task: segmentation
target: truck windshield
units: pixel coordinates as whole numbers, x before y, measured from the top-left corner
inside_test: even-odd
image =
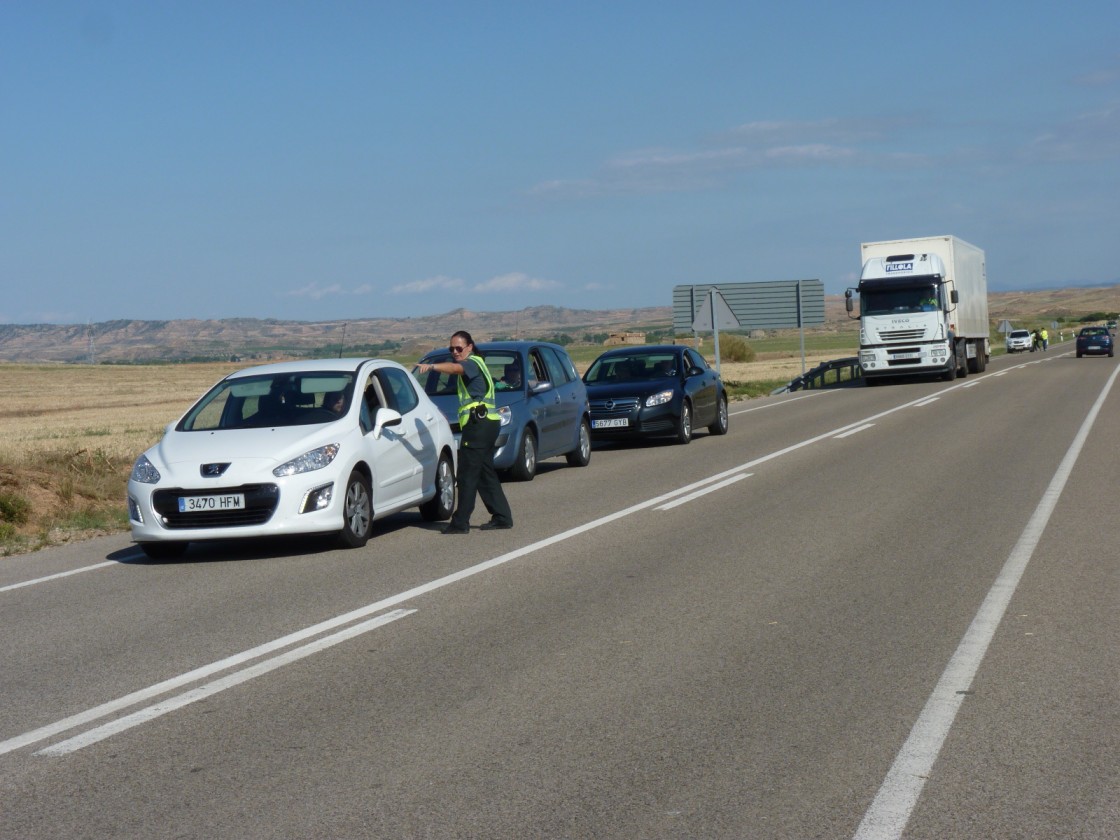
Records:
[[[898,288],[887,290],[865,290],[860,294],[861,315],[881,315],[939,310],[939,301],[936,286],[924,286],[908,288]]]

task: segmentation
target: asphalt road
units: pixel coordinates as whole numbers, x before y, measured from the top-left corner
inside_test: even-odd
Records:
[[[1116,515],[1120,404],[1114,359],[1075,359],[1060,344],[1046,353],[996,359],[985,374],[956,381],[805,392],[735,404],[727,437],[697,436],[690,445],[601,446],[585,470],[549,460],[532,483],[505,485],[517,519],[515,530],[446,537],[411,513],[378,523],[375,538],[362,550],[338,551],[315,541],[194,547],[181,562],[150,563],[121,536],[0,560],[0,838],[1120,838],[1120,529]]]

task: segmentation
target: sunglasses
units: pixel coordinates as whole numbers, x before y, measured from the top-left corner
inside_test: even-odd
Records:
[[[466,351],[466,346],[456,346],[452,345],[448,348],[451,353],[458,353]]]

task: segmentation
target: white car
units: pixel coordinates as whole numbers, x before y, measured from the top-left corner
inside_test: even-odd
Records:
[[[1032,345],[1032,337],[1030,331],[1023,329],[1013,329],[1006,335],[1006,349],[1008,353],[1021,352],[1030,350]]]
[[[163,439],[136,460],[128,484],[128,505],[132,538],[150,558],[178,557],[194,541],[336,532],[342,546],[360,547],[369,540],[373,521],[416,506],[426,521],[449,519],[455,502],[456,445],[448,421],[404,367],[392,361],[373,359],[333,359],[272,364],[241,370],[222,379],[175,423],[168,426]]]

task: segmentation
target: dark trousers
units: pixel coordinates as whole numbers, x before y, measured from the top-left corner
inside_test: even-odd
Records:
[[[457,508],[451,520],[453,526],[468,527],[478,493],[491,517],[503,523],[513,524],[512,514],[494,465],[495,444],[500,430],[500,421],[495,420],[471,418],[462,429],[458,459],[457,489],[458,493]]]

